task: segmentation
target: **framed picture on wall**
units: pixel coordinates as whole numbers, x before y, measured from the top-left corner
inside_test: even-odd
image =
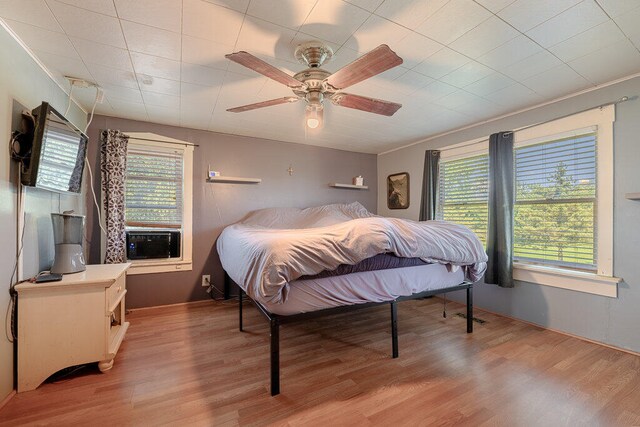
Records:
[[[409,188],[410,182],[410,178],[409,173],[405,172],[392,174],[387,177],[387,205],[389,209],[407,209],[410,204]]]

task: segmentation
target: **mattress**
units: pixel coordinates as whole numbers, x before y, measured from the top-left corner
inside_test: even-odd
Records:
[[[271,303],[257,299],[269,312],[280,315],[290,315],[341,306],[373,302],[383,302],[390,301],[402,296],[408,296],[416,293],[456,286],[464,281],[464,271],[460,267],[451,271],[446,265],[438,264],[426,264],[417,266],[359,272],[344,275],[300,280],[296,280],[289,283],[289,293],[285,303]]]

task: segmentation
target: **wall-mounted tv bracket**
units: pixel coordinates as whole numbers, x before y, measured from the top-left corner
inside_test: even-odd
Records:
[[[32,114],[27,110],[23,110],[21,114],[20,129],[12,132],[9,149],[11,158],[15,160],[23,163],[23,166],[28,167],[24,162],[29,162],[34,136],[35,120]]]

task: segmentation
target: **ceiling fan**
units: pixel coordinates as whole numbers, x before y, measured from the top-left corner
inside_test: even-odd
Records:
[[[310,67],[292,76],[245,51],[237,52],[225,55],[226,58],[287,86],[292,90],[295,96],[285,97],[228,109],[227,111],[237,113],[302,100],[306,100],[306,125],[313,130],[321,125],[323,120],[323,101],[328,98],[335,105],[388,116],[392,116],[402,105],[397,103],[341,92],[341,90],[402,64],[403,60],[384,43],[332,74],[320,67],[333,57],[333,49],[318,41],[300,44],[294,53],[298,61]]]

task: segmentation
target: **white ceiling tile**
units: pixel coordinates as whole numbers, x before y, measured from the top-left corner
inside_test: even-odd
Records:
[[[470,93],[463,90],[458,90],[450,94],[435,101],[435,104],[445,107],[445,108],[454,109],[464,104],[472,103],[482,98]]]
[[[611,19],[604,23],[594,27],[586,31],[549,48],[549,50],[565,62],[567,62],[585,55],[624,39],[625,35]]]
[[[131,57],[136,74],[144,74],[156,77],[179,81],[181,71],[180,62],[158,57],[135,52],[131,52]]]
[[[615,18],[624,14],[640,8],[640,2],[637,0],[598,0],[598,2],[611,17]]]
[[[528,78],[560,65],[562,61],[552,54],[545,50],[539,52],[520,61],[499,69],[501,72],[518,81],[522,81]]]
[[[22,0],[18,1],[12,0],[2,0],[0,3],[0,17],[29,24],[52,31],[62,32],[62,29],[47,6],[44,0]]]
[[[88,69],[94,77],[97,83],[104,86],[114,85],[137,89],[139,87],[134,73],[130,71],[126,71],[94,64],[87,64]]]
[[[441,43],[447,45],[492,16],[491,12],[476,3],[472,0],[451,0],[429,18],[417,27],[416,31]]]
[[[38,59],[49,69],[58,71],[64,76],[68,76],[80,78],[89,81],[93,81],[93,77],[88,70],[84,63],[79,59],[68,58],[58,55],[40,51],[34,51]]]
[[[175,0],[114,0],[118,14],[121,19],[135,22],[175,32],[181,32],[182,7],[182,2]]]
[[[97,43],[82,39],[76,38],[70,38],[80,56],[85,63],[90,63],[108,66],[128,71],[133,71],[130,55],[128,50]]]
[[[180,109],[180,97],[152,92],[142,91],[142,97],[146,106],[150,105],[163,107],[176,109]]]
[[[499,12],[498,15],[512,25],[521,32],[525,32],[538,25],[559,14],[583,0],[517,0]]]
[[[570,62],[569,65],[584,77],[596,84],[607,82],[636,73],[640,70],[640,54],[630,41],[626,39],[621,41]]]
[[[540,95],[547,97],[558,97],[591,86],[591,84],[567,65],[561,64],[560,66],[553,68],[526,80],[522,83]]]
[[[219,87],[205,86],[182,82],[181,85],[181,107],[189,106],[195,109],[212,112],[219,93]]]
[[[395,49],[399,41],[404,38],[412,32],[405,28],[384,18],[379,17],[375,15],[371,15],[363,25],[349,38],[345,44],[347,48],[351,49],[363,54],[373,49],[382,44],[387,44],[391,49]]]
[[[434,54],[444,47],[443,45],[426,37],[414,32],[410,32],[407,36],[393,46],[394,51],[403,59],[402,67],[412,68],[421,63],[430,56]]]
[[[520,61],[544,50],[538,45],[525,36],[521,35],[485,54],[477,58],[478,61],[494,69],[498,70]]]
[[[129,119],[134,120],[149,121],[149,118],[147,114],[146,109],[143,103],[138,103],[128,102],[116,99],[110,100],[107,98],[113,110],[115,117],[120,117]]]
[[[464,90],[479,96],[484,96],[505,88],[516,83],[513,79],[502,74],[495,72],[469,85],[465,86]]]
[[[247,17],[238,38],[235,51],[239,51],[243,50],[257,56],[262,56],[270,58],[276,58],[292,62],[297,63],[294,54],[296,46],[293,41],[296,34],[295,31],[252,17]]]
[[[480,4],[494,13],[498,13],[498,12],[514,2],[516,0],[476,0],[476,2]]]
[[[414,97],[418,97],[425,102],[433,102],[438,100],[448,95],[458,91],[458,88],[439,81],[435,81],[430,84],[420,89],[411,96]]]
[[[519,32],[495,16],[493,16],[488,19],[453,42],[448,46],[451,48],[472,58],[476,58],[513,39],[520,35]]]
[[[375,12],[375,14],[379,15],[413,30],[414,30],[427,19],[430,17],[450,0],[417,1],[411,0],[385,0]]]
[[[160,106],[150,105],[145,104],[145,108],[146,108],[149,119],[151,122],[163,124],[173,126],[180,126],[180,110],[177,108],[169,108]]]
[[[126,40],[129,50],[146,54],[162,57],[168,59],[177,60],[181,60],[181,34],[132,22],[125,21],[121,21]]]
[[[48,0],[49,5],[67,35],[73,36],[100,43],[123,48],[126,48],[119,21],[117,18],[93,12],[56,1],[52,0]]]
[[[334,55],[331,61],[326,63],[323,68],[330,72],[335,72],[340,69],[352,62],[363,55],[351,49],[342,47],[334,51]]]
[[[225,55],[233,52],[233,47],[219,44],[209,40],[183,35],[182,40],[182,61],[185,62],[215,68],[225,70],[227,69],[229,62],[225,57]]]
[[[515,109],[521,108],[539,103],[543,98],[522,84],[516,83],[498,91],[488,95],[484,98],[502,105],[505,107]]]
[[[225,71],[192,64],[183,63],[182,66],[181,81],[185,82],[207,86],[219,86],[224,82]]]
[[[138,82],[141,89],[144,91],[176,96],[180,96],[180,82],[178,81],[165,79],[157,77],[153,77],[146,75],[137,75]]]
[[[235,11],[200,0],[184,0],[183,5],[183,33],[187,35],[203,38],[215,41],[221,44],[234,45],[243,22],[243,15]]]
[[[62,3],[82,8],[90,11],[99,13],[111,16],[117,16],[113,1],[114,0],[58,0]]]
[[[362,8],[370,12],[374,11],[382,4],[383,0],[345,0],[345,1],[354,5]]]
[[[51,31],[38,27],[11,20],[6,20],[7,24],[30,49],[41,51],[70,58],[80,59],[77,53],[67,36],[61,33]]]
[[[638,24],[640,21],[640,7],[619,16],[614,19],[616,22],[627,36],[632,37],[640,35],[640,25]],[[640,4],[640,1],[637,3]]]
[[[316,3],[316,0],[297,0],[294,2],[290,2],[284,7],[281,0],[252,0],[247,10],[247,14],[278,25],[293,29],[297,29],[302,25]]]
[[[316,4],[300,29],[304,33],[316,36],[326,40],[341,44],[345,42],[365,21],[370,15],[370,13],[360,8],[347,3],[342,2],[342,0],[322,0]]]
[[[400,94],[405,95],[409,95],[426,86],[432,83],[434,79],[413,71],[409,70],[391,82],[391,88]]]
[[[472,61],[439,79],[443,82],[461,88],[477,81],[491,74],[493,70],[475,61]]]
[[[441,49],[413,68],[413,70],[433,78],[438,79],[465,65],[471,61],[469,58],[445,47]]]
[[[102,85],[106,98],[110,100],[116,100],[135,103],[142,103],[143,101],[141,93],[139,89],[135,88],[131,88],[112,85]]]
[[[221,6],[243,13],[247,11],[249,4],[251,0],[202,0],[219,6]]]
[[[595,26],[605,22],[609,19],[599,6],[595,2],[589,1],[584,1],[536,27],[526,33],[526,34],[544,47],[549,47],[559,43],[573,36],[581,33]]]

